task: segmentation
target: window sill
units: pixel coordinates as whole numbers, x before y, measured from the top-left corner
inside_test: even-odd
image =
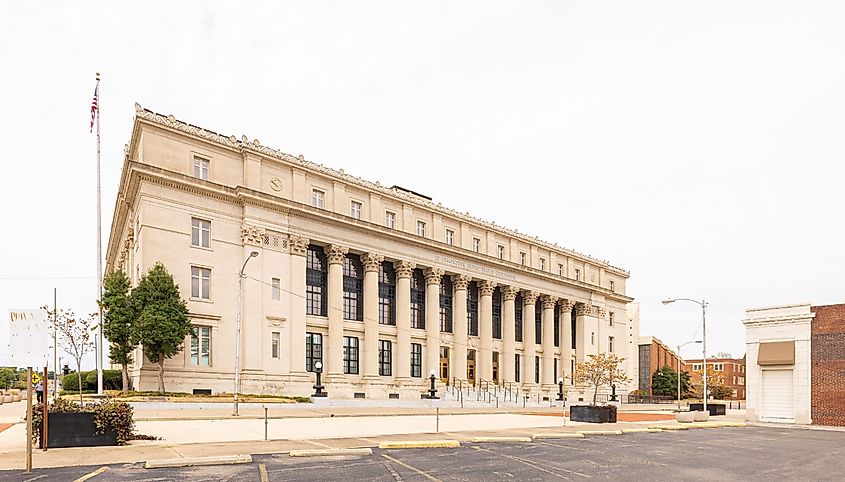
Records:
[[[208,247],[199,246],[191,244],[190,247],[191,248],[207,251],[211,252],[215,251],[212,249],[214,248]]]
[[[210,304],[214,302],[210,299],[207,299],[191,297],[190,299],[189,297],[189,301],[196,302],[204,303],[208,303]]]

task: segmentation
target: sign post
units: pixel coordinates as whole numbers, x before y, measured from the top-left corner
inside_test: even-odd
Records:
[[[48,399],[47,395],[48,379],[48,370],[45,365],[44,371],[42,398],[43,417],[42,415],[42,443],[43,451],[47,452],[48,418]],[[54,371],[54,378],[55,376],[55,369]]]
[[[26,418],[27,422],[26,461],[26,468],[25,473],[30,474],[32,471],[32,417],[33,413],[32,406],[32,384],[31,384],[33,372],[32,367],[28,367],[26,380],[27,388],[27,416]]]

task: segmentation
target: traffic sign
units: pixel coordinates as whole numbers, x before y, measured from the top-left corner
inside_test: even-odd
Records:
[[[38,384],[41,380],[41,376],[37,373],[33,372],[31,380],[32,380],[32,384],[33,386]]]
[[[49,325],[46,310],[10,310],[8,326],[9,356],[12,366],[25,367],[40,367],[47,366],[52,349],[50,340]]]

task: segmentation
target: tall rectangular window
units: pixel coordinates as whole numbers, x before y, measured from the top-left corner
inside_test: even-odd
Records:
[[[480,245],[481,241],[480,238],[473,237],[472,242],[472,250],[477,253],[480,252]]]
[[[271,339],[271,357],[275,359],[280,358],[280,332],[272,332]]]
[[[318,362],[322,363],[322,334],[316,333],[306,333],[306,370],[310,372],[316,372],[315,363]]]
[[[454,241],[454,231],[450,229],[446,229],[445,238],[445,240],[446,244],[453,245]]]
[[[611,292],[615,292],[615,284],[613,280],[610,280],[609,284],[609,288]]]
[[[521,358],[519,354],[515,354],[514,367],[514,382],[520,382],[520,380]]]
[[[492,335],[494,339],[502,339],[502,294],[500,288],[496,287],[494,290],[492,297]]]
[[[395,213],[390,211],[386,211],[385,214],[385,225],[386,227],[391,229],[395,229],[396,219],[396,215]]]
[[[203,180],[208,180],[209,164],[209,160],[202,158],[198,157],[194,157],[194,177]]]
[[[613,336],[610,336],[608,339],[608,352],[610,353],[614,353],[615,344],[614,341],[615,341]]]
[[[558,379],[558,371],[559,373],[558,366],[558,361],[559,361],[556,357],[554,360],[554,380],[557,381]]]
[[[500,245],[498,245],[497,248],[497,253],[498,259],[503,260],[504,258],[504,246]]]
[[[580,272],[581,274],[580,269],[575,268],[577,269],[573,270],[575,271],[575,279],[576,281],[580,281],[581,279]]]
[[[312,206],[317,208],[324,209],[325,207],[325,194],[322,190],[312,189]]]
[[[542,301],[538,299],[535,306],[535,343],[539,346],[542,342]]]
[[[379,272],[379,323],[386,325],[396,325],[396,275],[392,263],[388,262],[382,262]]]
[[[563,276],[564,274],[564,269],[563,264],[559,264],[558,266],[559,276]]]
[[[211,222],[209,221],[197,218],[191,218],[192,222],[191,243],[192,246],[197,247],[210,248],[210,226]]]
[[[470,336],[478,336],[478,287],[476,281],[471,281],[467,288],[467,297],[466,301],[467,305],[467,334]]]
[[[280,278],[271,278],[271,292],[273,300],[280,300],[281,293],[280,282]]]
[[[306,264],[306,315],[327,316],[327,259],[322,247],[313,245],[309,245],[307,249]]]
[[[576,349],[576,344],[577,340],[576,336],[577,330],[577,313],[575,309],[572,309],[570,313],[570,331],[571,349]]]
[[[535,356],[535,382],[533,383],[540,383],[540,358],[539,356]]]
[[[614,312],[610,311],[608,314],[609,318],[609,326],[611,326],[611,328],[614,324]]]
[[[545,271],[545,260],[544,258],[540,258],[539,261],[539,268],[541,271]]]
[[[560,324],[561,326],[560,319],[560,311],[557,305],[554,308],[554,321],[553,319],[554,325],[553,329],[554,331],[554,338],[553,342],[555,347],[560,347]],[[558,378],[555,376],[555,380]]]
[[[425,235],[426,223],[418,220],[417,223],[417,235],[421,237],[425,237]]]
[[[191,345],[191,356],[192,364],[198,366],[210,366],[211,352],[211,328],[207,326],[196,326],[192,328]]]
[[[191,279],[192,283],[191,288],[191,297],[197,299],[210,300],[210,277],[211,269],[193,266],[191,268]]]
[[[521,294],[517,293],[514,301],[515,321],[515,330],[514,334],[516,342],[523,342],[523,300]]]
[[[521,265],[525,265],[526,263],[526,253],[524,252],[520,252],[520,263]]]
[[[452,311],[453,303],[453,286],[449,276],[443,276],[441,279],[439,300],[440,328],[441,332],[451,333],[453,330],[453,315]]]
[[[350,210],[350,216],[355,219],[361,219],[362,205],[362,203],[357,201],[351,201]]]
[[[423,271],[417,267],[412,273],[410,282],[411,286],[411,328],[420,329],[425,329],[425,291],[426,283]]]
[[[359,256],[353,254],[349,254],[344,258],[343,273],[343,318],[347,320],[363,321],[363,266]]]
[[[411,353],[410,368],[412,377],[421,378],[422,376],[422,344],[412,343],[411,346]]]
[[[357,337],[343,336],[343,368],[345,374],[359,374],[359,340]]]
[[[391,341],[387,340],[379,340],[379,376],[392,376],[392,368]]]

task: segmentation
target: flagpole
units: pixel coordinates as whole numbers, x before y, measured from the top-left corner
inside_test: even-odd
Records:
[[[96,79],[97,105],[96,119],[97,141],[97,157],[96,161],[97,187],[97,279],[98,283],[97,296],[97,302],[102,299],[103,288],[102,245],[101,198],[101,158],[100,117],[101,110],[99,90],[100,78],[100,73],[96,72]],[[99,308],[97,343],[97,391],[98,395],[103,395],[103,314],[102,307]]]

